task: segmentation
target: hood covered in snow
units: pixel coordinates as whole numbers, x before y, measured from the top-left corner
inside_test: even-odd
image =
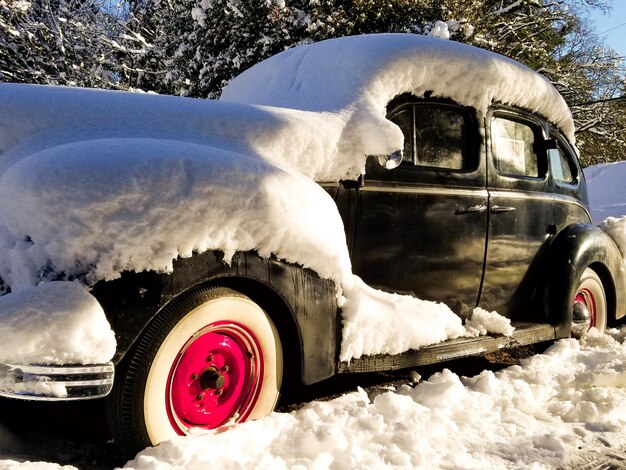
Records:
[[[208,250],[221,250],[228,256],[238,250],[256,250],[263,255],[277,254],[280,258],[312,268],[324,277],[340,281],[350,268],[342,222],[333,201],[313,180],[332,179],[334,175],[358,174],[361,170],[354,167],[355,158],[337,158],[338,144],[343,130],[342,119],[318,113],[152,95],[65,88],[1,84],[0,95],[0,278],[14,290],[59,277],[79,277],[88,283],[117,277],[123,270],[171,270],[174,258]]]
[[[317,180],[334,180],[336,176],[357,175],[362,169],[354,166],[354,150],[363,155],[366,149],[342,146],[342,140],[354,140],[343,136],[345,121],[341,116],[295,110],[140,93],[18,84],[0,84],[0,174],[16,162],[39,151],[71,142],[96,140],[104,138],[121,139],[130,137],[148,139],[176,140],[230,150],[285,166],[292,166],[310,178]],[[340,149],[344,158],[337,156]]]

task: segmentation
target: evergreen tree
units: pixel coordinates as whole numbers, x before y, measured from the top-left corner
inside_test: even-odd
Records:
[[[429,18],[436,17],[441,9],[430,0],[310,0],[296,1],[286,4],[284,0],[156,0],[131,6],[133,23],[149,30],[147,37],[151,45],[140,58],[141,65],[130,81],[135,86],[164,93],[200,97],[217,97],[225,84],[235,76],[259,61],[295,45],[341,36],[363,33],[401,31],[421,32],[420,25]]]

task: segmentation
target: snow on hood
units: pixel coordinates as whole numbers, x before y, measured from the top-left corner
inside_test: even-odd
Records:
[[[0,219],[5,225],[3,240],[5,256],[0,257],[0,275],[15,289],[34,284],[45,271],[79,277],[88,272],[87,283],[114,278],[124,270],[141,271],[146,270],[171,271],[174,258],[208,250],[222,250],[228,260],[238,250],[256,250],[263,256],[277,255],[286,260],[312,268],[323,277],[340,281],[351,272],[342,221],[332,200],[323,189],[302,174],[281,169],[263,160],[200,144],[159,139],[119,138],[79,141],[45,149],[28,156],[12,166],[0,178]]]
[[[277,254],[281,259],[302,264],[339,283],[350,269],[342,221],[331,198],[314,181],[363,172],[354,165],[354,159],[337,157],[337,143],[343,127],[341,118],[315,113],[152,95],[65,88],[1,84],[0,93],[0,195],[0,276],[13,290],[38,283],[47,272],[51,278],[60,273],[70,276],[88,275],[88,282],[117,277],[122,270],[171,270],[174,258],[208,250],[223,250],[228,257],[237,250],[256,250],[263,255]]]
[[[385,119],[385,109],[389,101],[399,94],[408,93],[421,97],[428,91],[437,97],[450,98],[460,104],[472,107],[484,115],[488,107],[495,102],[517,106],[542,115],[562,130],[571,142],[575,144],[573,119],[565,101],[547,79],[528,68],[506,57],[468,45],[414,34],[383,34],[346,37],[328,40],[287,50],[252,67],[234,79],[223,91],[221,100],[277,106],[313,111],[328,111],[333,112],[349,110],[352,114],[350,126],[354,131],[353,137],[363,145],[383,153],[400,148],[402,140],[397,128]]]
[[[124,138],[131,137],[182,141],[213,146],[269,161],[280,166],[292,166],[309,178],[319,181],[334,181],[362,173],[364,148],[345,149],[340,155],[339,149],[345,122],[341,114],[320,113],[152,94],[19,84],[0,84],[0,174],[22,158],[43,149],[70,142],[107,138]]]

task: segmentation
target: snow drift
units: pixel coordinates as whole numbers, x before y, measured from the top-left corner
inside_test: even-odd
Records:
[[[624,181],[626,181],[626,162],[615,162],[617,163],[600,164],[589,167],[584,170],[589,193],[590,205],[593,221],[611,236],[618,246],[622,255],[626,257],[626,191],[624,187]]]

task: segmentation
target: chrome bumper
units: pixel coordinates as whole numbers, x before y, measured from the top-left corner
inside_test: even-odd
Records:
[[[92,365],[28,365],[8,363],[0,363],[0,396],[28,400],[59,401],[93,399],[108,395],[113,385],[114,367],[112,363]]]

